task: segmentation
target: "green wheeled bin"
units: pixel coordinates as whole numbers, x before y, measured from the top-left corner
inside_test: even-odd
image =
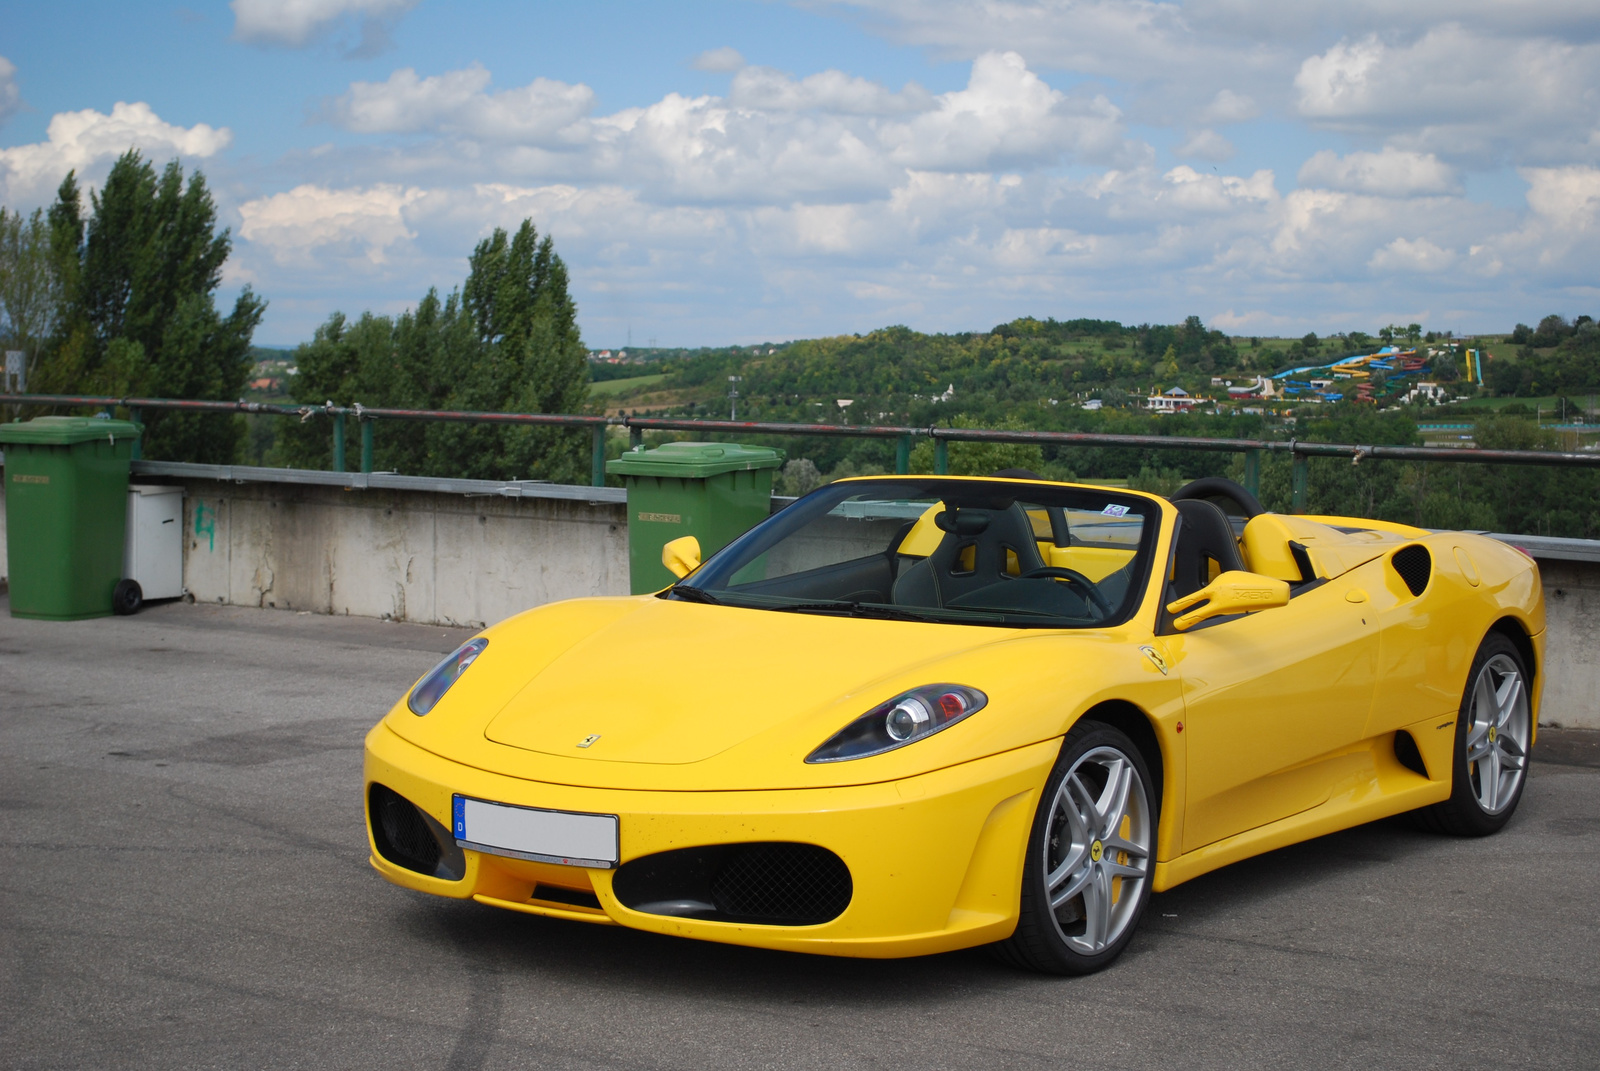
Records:
[[[659,590],[677,579],[661,562],[662,546],[676,538],[693,535],[698,540],[703,558],[711,555],[770,514],[773,471],[782,465],[786,456],[782,450],[726,443],[674,442],[650,450],[633,450],[606,464],[606,472],[622,475],[627,485],[630,586],[634,595]]]
[[[0,424],[0,448],[4,453],[7,548],[11,614],[15,617],[73,621],[112,614],[113,594],[122,576],[127,500],[132,449],[141,427],[128,421],[81,417],[43,417],[20,423]]]

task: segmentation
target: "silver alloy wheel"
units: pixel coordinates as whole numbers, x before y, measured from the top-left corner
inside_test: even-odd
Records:
[[[1144,884],[1148,879],[1153,833],[1148,795],[1133,761],[1114,747],[1098,747],[1082,755],[1063,778],[1051,806],[1049,824],[1043,845],[1045,881],[1053,921],[1061,937],[1073,950],[1086,955],[1098,954],[1119,939],[1135,920]]]
[[[1531,722],[1529,702],[1522,674],[1514,661],[1505,654],[1497,654],[1484,663],[1473,686],[1469,722],[1465,738],[1467,771],[1480,808],[1488,815],[1499,814],[1515,801],[1518,788],[1526,770]]]

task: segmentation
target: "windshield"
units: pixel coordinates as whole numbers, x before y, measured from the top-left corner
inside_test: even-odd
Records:
[[[744,534],[665,594],[669,597],[776,611],[833,614],[1014,627],[1083,628],[1117,624],[1132,613],[1143,590],[1159,520],[1159,506],[1151,500],[1107,490],[992,480],[961,480],[937,477],[901,477],[836,483],[810,494]]]

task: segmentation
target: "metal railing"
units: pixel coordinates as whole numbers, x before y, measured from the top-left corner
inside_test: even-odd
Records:
[[[870,425],[847,425],[554,414],[391,409],[325,404],[321,406],[177,399],[0,393],[0,404],[101,409],[109,414],[122,407],[136,423],[144,410],[293,416],[305,421],[326,415],[332,423],[332,471],[347,472],[346,423],[353,416],[360,434],[360,472],[371,474],[375,423],[387,420],[587,428],[591,430],[591,486],[605,486],[605,437],[608,427],[623,427],[629,431],[630,447],[641,445],[645,431],[675,431],[774,436],[837,436],[895,440],[896,473],[907,473],[913,443],[919,436],[933,440],[935,474],[947,473],[950,442],[979,442],[1066,446],[1190,450],[1244,454],[1244,486],[1259,495],[1260,461],[1265,454],[1288,454],[1292,462],[1291,489],[1293,510],[1304,511],[1307,498],[1309,457],[1439,462],[1600,468],[1600,454],[1326,443],[1295,439],[1269,440],[1075,432]]]

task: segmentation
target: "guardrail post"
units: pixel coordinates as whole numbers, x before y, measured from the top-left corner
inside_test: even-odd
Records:
[[[911,435],[903,434],[898,437],[896,449],[895,471],[897,475],[904,475],[909,473],[909,464],[911,448]]]
[[[133,439],[131,446],[131,451],[130,456],[132,460],[140,460],[142,457],[142,428],[141,434]],[[139,424],[141,414],[139,409],[135,408],[129,408],[129,419],[131,423]]]
[[[336,472],[346,472],[346,462],[345,412],[339,411],[334,413],[333,432],[333,459],[332,470]]]
[[[1260,466],[1261,452],[1258,448],[1245,451],[1243,485],[1253,495],[1259,498],[1260,492]]]
[[[370,474],[373,470],[373,452],[374,424],[370,418],[359,418],[359,424],[361,431],[360,456],[360,472]]]
[[[1292,462],[1292,500],[1291,513],[1302,514],[1306,512],[1307,500],[1308,470],[1308,460],[1306,456],[1295,452]]]
[[[596,424],[592,428],[591,473],[591,486],[598,487],[605,487],[605,437],[606,425]]]
[[[643,447],[643,429],[633,427],[629,427],[629,450],[635,450]]]
[[[945,475],[949,473],[948,442],[942,438],[935,437],[935,449],[934,470],[936,475]]]

